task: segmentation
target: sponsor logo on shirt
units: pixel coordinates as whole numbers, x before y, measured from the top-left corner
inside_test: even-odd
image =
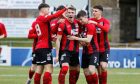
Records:
[[[78,29],[72,29],[71,31],[71,35],[77,35],[78,33]]]

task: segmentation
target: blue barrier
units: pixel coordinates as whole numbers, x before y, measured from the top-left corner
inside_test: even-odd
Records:
[[[140,68],[140,49],[135,49],[129,48],[131,49],[121,48],[111,48],[109,59],[108,66],[110,68]],[[11,53],[11,63],[14,67],[15,65],[22,66],[30,66],[31,64],[31,58],[32,60],[31,55],[32,51],[31,48],[12,48],[11,51],[12,55]],[[83,49],[80,49],[79,56],[81,60],[82,50]],[[54,50],[53,48],[52,53],[55,58],[55,49]]]
[[[109,60],[108,67],[113,68],[140,68],[140,49],[128,48],[130,49],[124,48],[120,49],[122,48],[115,48],[113,49],[112,47],[110,54]]]
[[[32,53],[32,49],[30,48],[12,48],[11,51],[11,65],[18,66],[16,65],[21,66],[27,66],[31,65],[31,61],[32,59],[31,55]]]

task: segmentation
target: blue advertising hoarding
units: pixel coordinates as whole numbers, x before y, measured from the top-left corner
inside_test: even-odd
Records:
[[[109,59],[108,66],[110,68],[140,68],[140,49],[138,48],[111,48]],[[31,58],[32,50],[31,48],[12,48],[11,51],[11,65],[14,66],[30,66],[31,64],[32,56]],[[79,56],[80,60],[81,59],[82,49],[80,49]],[[55,59],[55,48],[54,50],[53,48],[52,53]],[[55,64],[54,62],[54,66],[58,66]]]

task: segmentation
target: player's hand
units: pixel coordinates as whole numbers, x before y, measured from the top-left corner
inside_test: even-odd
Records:
[[[78,38],[75,36],[69,36],[71,35],[67,36],[69,40],[76,40]]]
[[[65,7],[67,10],[70,6],[71,5],[66,5]]]
[[[97,25],[97,22],[90,20],[87,22],[90,23]]]
[[[52,37],[52,41],[55,42],[56,42],[57,38],[55,34],[53,34]]]
[[[0,35],[0,39],[4,38],[4,34],[2,35]]]
[[[59,19],[57,23],[64,23],[65,21],[65,19]]]
[[[54,61],[55,61],[56,64],[58,61],[58,57],[57,55]]]
[[[80,45],[85,46],[89,45],[88,44],[88,43],[81,41],[80,40]]]
[[[66,5],[65,8],[67,9],[71,7],[73,7],[73,5]]]

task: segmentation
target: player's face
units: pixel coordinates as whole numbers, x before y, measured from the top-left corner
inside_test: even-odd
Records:
[[[94,9],[93,7],[93,16],[94,18],[98,18],[101,17],[102,11],[98,10],[100,9]]]
[[[42,8],[41,10],[44,15],[48,15],[49,13],[49,9],[51,8],[47,7],[44,7],[46,8]]]
[[[88,23],[88,20],[87,16],[83,16],[85,17],[80,17],[78,20],[81,22],[79,23],[86,24]]]
[[[76,12],[75,10],[68,9],[66,15],[67,13],[67,17],[70,19],[71,19],[75,18]]]

